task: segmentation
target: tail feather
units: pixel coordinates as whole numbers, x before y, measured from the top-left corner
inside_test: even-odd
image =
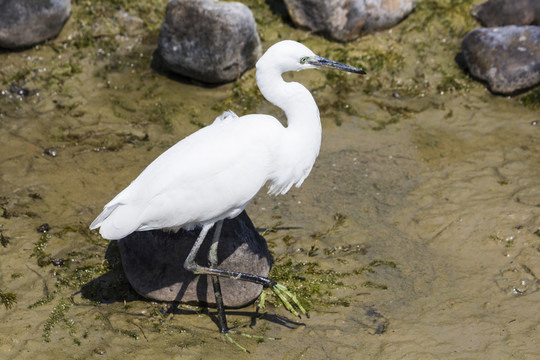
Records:
[[[94,220],[90,226],[90,229],[100,228],[100,233],[103,238],[111,240],[118,240],[127,236],[138,229],[140,225],[136,220],[138,217],[139,211],[132,206],[120,204],[116,204],[105,208],[101,214]]]
[[[112,206],[106,207],[104,209],[98,216],[91,224],[89,228],[92,230],[99,228],[102,224],[109,216],[109,215],[120,205],[118,204]]]

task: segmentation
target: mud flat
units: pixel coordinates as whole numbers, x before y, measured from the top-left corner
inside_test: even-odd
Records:
[[[342,45],[295,28],[274,2],[245,1],[254,13],[264,49],[282,38],[298,39],[323,56],[366,68],[368,75],[363,78],[317,71],[286,75],[311,89],[320,107],[323,124],[323,149],[312,173],[301,188],[274,199],[261,192],[246,210],[267,241],[275,260],[271,275],[297,293],[311,312],[311,319],[295,319],[270,298],[265,313],[254,319],[255,306],[231,311],[229,323],[241,331],[281,339],[274,341],[238,340],[252,352],[246,355],[222,339],[217,330],[215,309],[151,302],[134,293],[123,275],[117,247],[87,229],[101,207],[168,146],[210,122],[227,108],[241,115],[253,112],[282,115],[262,99],[255,86],[253,69],[231,84],[208,88],[155,73],[150,66],[167,1],[154,2],[73,2],[72,15],[57,38],[27,50],[1,53],[0,81],[0,357],[4,359],[55,359],[122,358],[127,355],[135,359],[168,358],[196,359],[221,357],[299,359],[463,359],[537,359],[540,355],[537,329],[539,324],[540,228],[540,123],[538,88],[512,97],[497,96],[463,72],[455,61],[464,34],[478,26],[468,12],[477,1],[421,1],[410,16],[393,28]],[[125,19],[124,12],[143,21]]]

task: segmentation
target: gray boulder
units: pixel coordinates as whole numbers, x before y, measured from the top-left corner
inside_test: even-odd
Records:
[[[489,0],[485,2],[471,7],[471,15],[479,21],[483,26],[490,27],[513,25],[540,25],[540,0]]]
[[[398,23],[412,11],[414,0],[338,0],[334,1],[320,0],[285,0],[286,7],[294,23],[299,26],[308,28],[315,32],[323,34],[339,41],[349,41],[358,37],[362,34],[391,27]]]
[[[487,82],[491,91],[502,94],[510,94],[533,87],[540,83],[540,27],[534,26],[508,26],[504,27],[474,29],[468,33],[462,41],[462,53],[466,66],[473,76]]]
[[[13,49],[28,47],[55,37],[59,34],[64,24],[68,18],[71,10],[70,0],[0,0],[0,48]]]
[[[248,69],[252,68],[262,53],[262,49],[254,18],[251,12],[245,5],[234,2],[219,2],[215,0],[170,0],[167,6],[165,18],[160,32],[157,53],[157,64],[163,69],[206,83],[220,83],[233,81]]]
[[[183,268],[183,264],[198,235],[199,230],[187,231],[181,229],[178,233],[159,231],[135,232],[118,242],[123,267],[128,281],[137,292],[145,297],[160,301],[175,301],[188,303],[215,305],[214,293],[211,279],[207,276],[194,275]],[[236,218],[224,221],[218,249],[218,268],[253,274],[266,277],[269,272],[272,260],[265,240],[255,229],[247,214],[244,212]],[[262,291],[262,285],[224,278],[220,278],[222,293],[225,307],[240,307],[255,301]],[[213,231],[210,231],[195,259],[197,263],[204,266],[208,266],[208,253]]]

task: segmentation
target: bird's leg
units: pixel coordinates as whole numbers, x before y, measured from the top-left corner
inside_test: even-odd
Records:
[[[211,267],[216,267],[218,264],[218,243],[221,233],[222,226],[223,224],[223,220],[221,220],[216,223],[216,227],[214,231],[211,247],[210,248],[208,257],[210,264]]]
[[[226,338],[230,342],[246,352],[250,352],[229,336],[229,332],[231,331],[228,327],[222,294],[220,285],[219,276],[213,274],[211,277],[213,285],[218,317],[220,327],[220,331]],[[218,242],[220,237],[223,221],[223,220],[218,222],[217,221],[208,256],[210,267],[215,268],[218,264]]]
[[[238,280],[250,282],[262,285],[266,288],[270,288],[283,303],[286,308],[296,316],[300,316],[291,303],[292,302],[302,313],[307,315],[307,313],[298,300],[286,287],[268,278],[256,275],[221,269],[200,266],[195,262],[195,258],[199,250],[202,243],[213,224],[208,224],[203,226],[200,233],[184,263],[184,268],[196,274],[225,277]],[[217,245],[216,247],[216,258],[217,256]],[[219,234],[216,235],[219,239]],[[288,297],[291,301],[287,300]]]
[[[219,280],[219,276],[213,275],[211,277],[215,296],[217,311],[220,327],[220,333],[228,333],[229,329],[228,329],[222,294]],[[221,219],[216,225],[213,238],[208,257],[211,268],[215,268],[218,264],[218,256],[217,252],[218,246],[218,242],[220,235],[223,222]]]
[[[194,272],[192,273],[198,274],[197,270],[202,267],[195,263],[195,258],[199,250],[202,243],[213,224],[207,224],[203,225],[198,237],[195,242],[186,259],[184,263],[184,268],[189,271]]]

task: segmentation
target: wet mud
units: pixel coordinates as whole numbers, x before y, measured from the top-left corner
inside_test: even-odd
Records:
[[[0,359],[121,359],[203,359],[207,358],[340,359],[535,359],[540,357],[538,330],[540,319],[540,118],[537,89],[514,97],[495,96],[462,71],[454,60],[465,32],[477,26],[468,13],[473,2],[422,1],[408,18],[392,30],[369,35],[349,44],[338,44],[292,27],[275,2],[246,1],[254,11],[264,48],[285,37],[302,41],[320,55],[366,68],[367,76],[308,71],[285,75],[308,86],[320,107],[324,133],[321,153],[312,172],[302,187],[272,198],[263,190],[246,209],[254,224],[266,239],[275,262],[270,276],[292,289],[310,311],[310,318],[296,319],[269,295],[265,309],[256,313],[256,305],[228,311],[229,324],[239,332],[263,336],[265,341],[233,335],[251,353],[245,354],[219,334],[215,309],[149,301],[132,290],[123,274],[118,248],[87,228],[106,202],[126,186],[153,159],[178,140],[208,124],[228,108],[240,115],[257,112],[283,116],[257,93],[252,70],[232,84],[209,88],[154,72],[150,66],[166,1],[139,4],[74,1],[72,16],[58,38],[25,51],[0,53]],[[119,8],[144,21],[119,25]]]

